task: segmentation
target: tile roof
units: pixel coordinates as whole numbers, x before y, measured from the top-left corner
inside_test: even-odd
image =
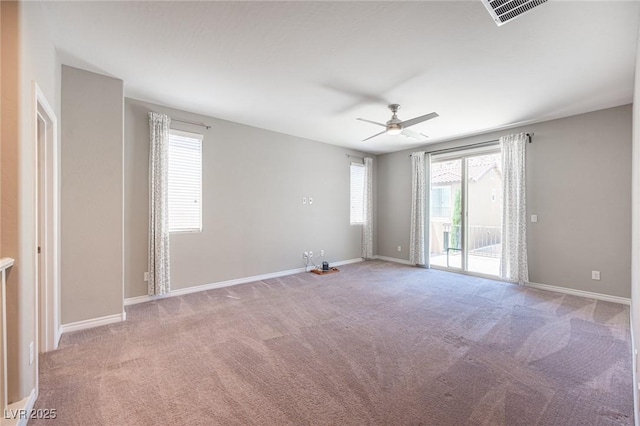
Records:
[[[453,160],[451,161],[437,162],[432,164],[431,171],[431,184],[449,184],[456,183],[461,181],[461,164],[460,160]],[[496,154],[474,157],[469,158],[469,180],[476,182],[478,181],[491,170],[495,170],[501,176],[501,165]]]

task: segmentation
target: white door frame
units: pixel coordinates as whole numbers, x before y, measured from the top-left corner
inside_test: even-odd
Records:
[[[41,254],[36,254],[35,261],[36,280],[35,303],[35,365],[38,372],[38,353],[57,349],[60,336],[60,231],[59,199],[60,193],[59,181],[60,161],[60,147],[58,137],[58,121],[55,113],[35,80],[33,86],[33,103],[32,120],[34,143],[35,180],[36,210],[34,227],[35,231],[36,247],[41,247]],[[44,139],[41,147],[38,132],[38,121],[40,117],[45,123]],[[39,194],[39,185],[40,173],[44,173],[43,195]],[[41,171],[38,166],[38,160],[41,148],[44,150],[42,158]],[[37,227],[42,219],[42,239],[40,242],[39,227]],[[40,265],[42,265],[41,280],[37,279],[40,273]],[[43,218],[39,217],[42,211]]]

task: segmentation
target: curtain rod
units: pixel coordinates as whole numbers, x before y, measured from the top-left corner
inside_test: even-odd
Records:
[[[456,147],[446,148],[438,150],[432,151],[424,151],[430,154],[457,150],[464,149],[476,146],[494,144],[499,141],[499,139],[487,141],[466,145]],[[525,133],[528,138],[528,142],[531,143],[534,133]],[[409,153],[409,158],[411,155]]]
[[[211,128],[211,127],[212,126],[201,123],[194,122],[190,121],[182,120],[171,118],[172,121],[180,122],[182,123],[194,125],[198,126],[205,127],[207,130]]]
[[[351,158],[364,159],[364,157],[361,157],[348,154],[344,154],[348,157]]]

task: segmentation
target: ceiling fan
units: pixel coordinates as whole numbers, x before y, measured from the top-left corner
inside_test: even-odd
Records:
[[[362,141],[366,141],[380,135],[386,133],[390,135],[397,135],[402,134],[410,138],[418,140],[422,137],[427,137],[426,135],[407,129],[411,126],[439,116],[438,114],[434,112],[407,120],[403,121],[397,117],[397,112],[400,108],[400,104],[392,104],[387,107],[392,111],[392,118],[385,124],[361,118],[356,118],[358,120],[378,125],[386,128],[384,131],[369,137]]]

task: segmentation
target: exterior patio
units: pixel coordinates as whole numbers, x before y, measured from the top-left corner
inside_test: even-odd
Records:
[[[469,253],[468,257],[467,268],[469,272],[487,275],[499,276],[500,270],[500,257],[490,257],[485,255],[481,255]],[[447,254],[431,255],[430,262],[432,266],[455,269],[461,269],[461,263],[462,257],[459,251],[451,250],[447,260]]]

